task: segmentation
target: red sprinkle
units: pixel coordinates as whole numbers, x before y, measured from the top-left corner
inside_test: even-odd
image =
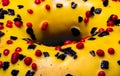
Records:
[[[118,42],[120,45],[120,40]]]
[[[82,42],[78,42],[76,45],[76,48],[79,49],[83,49],[84,48],[84,44]]]
[[[20,21],[15,21],[14,23],[17,27],[21,27],[23,23]]]
[[[7,40],[7,44],[12,44],[14,42],[11,40]]]
[[[85,42],[85,39],[83,38],[79,40],[81,41],[79,42]]]
[[[21,52],[22,50],[22,48],[18,47],[15,49],[15,52]]]
[[[91,15],[91,11],[87,10],[89,11],[86,11],[86,17],[90,17]]]
[[[13,52],[11,59],[11,63],[13,64],[17,63],[19,57],[19,53],[15,52],[14,54]]]
[[[11,28],[12,28],[12,26],[13,22],[10,20],[8,20],[6,26],[6,27]]]
[[[45,7],[47,10],[50,10],[50,5],[47,4]]]
[[[36,63],[32,63],[32,68],[33,70],[37,70],[37,64]]]
[[[112,15],[112,20],[117,20],[118,18],[118,16],[116,15]]]
[[[42,2],[39,0],[35,0],[35,4],[40,4]]]
[[[112,48],[108,48],[108,53],[110,54],[114,54],[115,52],[116,51]]]
[[[113,32],[113,29],[109,27],[109,28],[106,29],[106,31],[111,32]]]
[[[0,68],[2,68],[3,63],[4,62],[0,61]]]
[[[12,24],[8,23],[7,22],[6,27],[11,28],[12,28]]]
[[[48,22],[43,22],[41,29],[43,30],[43,31],[47,29],[48,26]]]
[[[4,28],[3,24],[0,24],[0,30],[4,29]]]
[[[13,24],[14,23],[10,20],[7,20],[7,23]]]
[[[29,14],[33,14],[33,10],[32,9],[28,9],[27,11]]]
[[[100,71],[98,74],[98,76],[105,76],[105,72],[104,71]]]
[[[27,22],[26,25],[28,28],[32,28],[32,23],[31,22]]]
[[[32,62],[32,58],[31,57],[27,57],[24,59],[24,63],[29,66]]]
[[[41,2],[44,2],[46,0],[41,0]]]
[[[75,41],[70,42],[73,44],[78,43]]]
[[[104,32],[104,28],[101,28],[97,31],[100,33]]]
[[[7,50],[6,48],[3,52],[4,55],[7,56],[8,56],[9,52],[8,48]]]
[[[85,19],[84,17],[84,23],[88,23],[89,19],[87,16]]]
[[[61,50],[61,46],[57,46],[56,45],[55,50]]]
[[[97,55],[102,57],[103,55],[104,57],[104,51],[102,49],[98,49],[96,53],[97,53]]]
[[[107,26],[114,26],[114,22],[110,20],[110,21],[107,22]]]
[[[40,57],[42,54],[41,50],[36,50],[35,55],[38,57]]]
[[[111,0],[114,1],[118,1],[116,0]]]
[[[70,40],[66,40],[64,43],[64,45],[67,45],[72,43],[72,41]]]
[[[28,39],[27,44],[31,44],[29,45],[34,44],[34,41],[30,40],[29,40]]]
[[[2,0],[2,5],[4,6],[8,6],[10,2],[9,0]]]

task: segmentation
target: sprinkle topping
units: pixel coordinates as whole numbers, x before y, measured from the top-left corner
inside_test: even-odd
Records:
[[[71,6],[74,10],[77,6],[78,5],[74,2],[73,3],[72,1]]]
[[[109,69],[109,62],[106,60],[104,60],[102,61],[100,67],[101,65],[101,69]]]
[[[98,49],[96,53],[97,53],[98,56],[103,57],[104,55],[104,51],[102,49]]]
[[[4,6],[8,6],[10,2],[9,0],[2,0],[2,5]]]
[[[43,52],[44,57],[49,57],[50,56],[48,52]]]
[[[104,71],[100,71],[98,74],[98,76],[105,76],[105,72]]]
[[[31,57],[27,57],[24,59],[24,63],[29,66],[32,62],[32,58]]]
[[[3,62],[2,65],[3,70],[7,70],[9,68],[10,64],[9,62]]]
[[[56,7],[59,8],[63,7],[63,4],[58,3],[57,5],[56,3]]]
[[[28,70],[25,76],[34,76],[35,72],[30,70]]]
[[[76,45],[76,48],[79,49],[83,49],[84,48],[84,44],[82,42],[78,42]]]
[[[17,76],[19,72],[19,70],[12,70],[11,74],[13,75],[11,76]]]

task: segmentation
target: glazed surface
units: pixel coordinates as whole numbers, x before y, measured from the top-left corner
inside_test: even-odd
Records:
[[[120,50],[119,52],[120,44],[120,25],[119,27],[120,21],[120,1],[118,0],[81,0],[39,0],[31,0],[27,1],[21,0],[1,0],[0,5],[1,9],[0,10],[0,63],[0,76],[119,76],[120,66]],[[42,45],[49,42],[50,45],[57,42],[63,42],[64,41],[64,45],[60,46],[59,45],[55,46],[50,46]],[[74,41],[75,38],[78,42]]]

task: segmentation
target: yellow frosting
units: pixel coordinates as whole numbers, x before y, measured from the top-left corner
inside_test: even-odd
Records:
[[[120,2],[116,1],[108,0],[109,1],[107,6],[106,7],[104,6],[102,1],[100,0],[87,0],[89,1],[81,0],[47,0],[43,1],[42,0],[40,4],[35,4],[33,0],[26,1],[22,0],[11,0],[10,1],[9,5],[5,6],[3,6],[1,2],[5,0],[0,0],[0,7],[4,10],[13,9],[15,13],[16,14],[12,16],[8,14],[5,14],[3,20],[2,18],[0,22],[3,23],[4,28],[0,30],[0,34],[4,33],[3,37],[0,35],[0,60],[3,64],[2,63],[2,67],[0,63],[0,76],[118,76],[120,75],[119,70],[120,72],[120,54],[119,56],[120,51],[119,50],[120,46],[119,42],[120,38],[119,35],[120,31],[119,24],[120,12],[119,10],[120,6]],[[51,45],[51,43],[62,42],[67,39],[75,39],[80,40],[79,37],[85,38],[85,42],[79,42],[61,46],[61,50],[56,50],[56,47],[50,46],[46,46],[40,43],[45,43],[45,45],[48,41]],[[88,23],[85,23],[84,20],[86,17],[85,12],[91,9],[91,7],[97,8],[101,8],[102,10],[100,14],[94,14],[93,16],[89,17],[89,19]],[[31,33],[29,34],[25,31],[29,28],[25,24],[29,22],[33,23],[31,29],[32,27],[33,32],[32,37],[34,33],[36,39],[34,44],[33,42],[32,47],[31,46],[30,48],[31,44],[27,43],[31,37],[30,38]],[[11,61],[12,55],[17,47],[20,47],[22,50],[18,53],[21,55],[25,56],[21,61],[19,57],[18,60],[14,65]],[[113,26],[107,26],[107,22],[111,15],[113,15],[114,14],[118,16],[118,24]],[[23,23],[24,24],[20,27],[15,26],[14,21],[18,14],[20,15]],[[74,37],[72,34],[71,29],[73,28],[77,28],[80,32],[81,33],[78,37]],[[104,28],[105,31],[108,27],[113,29],[113,31],[112,32],[108,32],[104,31],[104,33],[100,33],[99,30],[100,28]],[[26,65],[24,60],[28,57],[32,57],[32,61],[30,65]],[[9,20],[13,21],[12,28],[6,27],[7,21]],[[48,22],[48,27],[44,30],[41,29],[42,25],[44,22]],[[35,54],[36,50],[41,50],[42,54],[39,58]],[[94,27],[96,27],[95,36],[92,36],[91,31]],[[6,57],[3,53],[5,49],[9,49],[9,53]],[[99,56],[101,53],[97,53],[99,49],[103,50],[104,54],[103,56]],[[108,50],[109,48],[113,48],[115,52],[111,54],[111,51],[109,54]],[[32,69],[32,65],[34,62],[37,66],[36,70]],[[84,47],[80,49],[77,46],[79,43],[84,45]],[[71,4],[72,2],[76,4],[76,8],[71,8]],[[31,14],[27,13],[28,9],[29,9],[33,10],[33,14]],[[82,22],[78,22],[78,18],[79,16],[83,18]],[[8,62],[9,64],[8,69],[4,64],[4,62]],[[7,44],[8,39],[9,40],[10,40],[14,43],[10,44]],[[17,6],[19,5],[23,5],[23,8],[19,9]],[[18,38],[15,40],[10,38],[11,36],[16,37]],[[57,4],[62,4],[62,7],[56,7]],[[27,74],[28,71],[32,71],[33,75],[29,73]],[[47,9],[46,10],[46,5],[48,5]],[[29,29],[28,32],[32,32]],[[44,57],[46,56],[46,53],[48,57]],[[65,59],[61,59],[65,57],[66,55]],[[65,51],[67,52],[65,55]],[[71,52],[72,50],[72,54],[71,56]],[[84,37],[89,36],[86,38]],[[39,42],[40,44],[36,43]],[[50,10],[49,8],[50,5]],[[65,50],[64,52],[62,51]]]

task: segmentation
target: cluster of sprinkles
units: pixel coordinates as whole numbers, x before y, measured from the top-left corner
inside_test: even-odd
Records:
[[[37,64],[33,62],[33,61],[32,57],[26,56],[23,54],[20,53],[24,50],[19,46],[15,48],[14,53],[12,53],[11,58],[11,62],[5,61],[0,61],[0,68],[4,69],[2,70],[7,70],[11,64],[16,64],[20,59],[20,61],[24,61],[24,63],[26,66],[30,66],[32,70],[28,70],[25,75],[26,76],[32,76],[34,75],[36,70],[37,70]],[[109,35],[113,30],[113,28],[108,26],[120,25],[120,19],[118,19],[118,16],[114,14],[112,14],[108,20],[107,23],[108,28],[104,29],[105,28],[101,28],[93,27],[90,32],[90,34],[93,36],[85,39],[91,40],[95,40],[96,38],[94,36],[98,35],[98,37],[103,37]],[[50,55],[49,52],[43,52],[39,49],[36,50],[35,49],[36,49],[37,45],[33,43],[35,42],[33,40],[37,40],[36,39],[34,32],[32,28],[33,24],[31,22],[27,22],[26,24],[27,28],[26,31],[30,36],[33,39],[31,41],[30,39],[22,39],[26,41],[28,45],[27,49],[29,50],[35,50],[35,57],[41,57],[42,55],[46,58],[51,56]],[[55,56],[57,59],[65,60],[66,57],[69,56],[73,58],[73,59],[77,59],[78,56],[76,52],[70,47],[62,49],[61,46],[56,46],[55,49],[58,50]],[[78,16],[78,23],[82,22],[84,20],[85,23],[88,23],[90,17],[94,16],[96,14],[100,14],[102,11],[102,9],[100,8],[91,7],[91,9],[86,11],[85,16],[86,14],[86,18],[83,19],[82,16]],[[9,20],[6,23],[6,27],[11,28],[12,28],[13,24],[14,23],[17,27],[21,27],[23,24],[23,22],[21,16],[18,14],[17,14],[13,21]],[[109,68],[109,64],[110,64],[108,60],[102,60],[99,65],[102,70],[101,69],[98,73],[98,76],[105,76],[105,74],[104,70],[110,69]],[[1,8],[0,11],[0,19],[4,19],[5,15],[14,16],[15,16],[15,11],[13,9],[9,9],[5,10]],[[77,43],[73,41],[68,40],[63,44],[66,45],[73,43],[76,43],[76,48],[80,50],[85,48],[84,41],[85,43],[85,41],[84,37],[80,42]],[[96,57],[94,56],[103,57],[106,55],[103,49],[100,49],[96,50],[92,50],[89,52],[91,56]],[[10,36],[10,39],[5,42],[9,45],[15,44],[13,42],[19,38],[15,36]],[[44,31],[48,29],[49,23],[47,21],[43,21],[41,29]],[[80,31],[78,29],[74,28],[71,29],[73,35],[75,36],[79,36],[80,35]],[[115,49],[110,47],[107,51],[109,55],[114,55],[115,53]],[[20,73],[20,71],[16,69],[14,69],[11,71],[11,75],[16,76]],[[1,55],[8,56],[10,54],[10,50],[6,48],[6,49],[3,50],[3,54]],[[10,1],[8,0],[2,0],[2,5],[5,6],[9,5]],[[73,10],[77,8],[77,3],[73,2],[71,2],[71,7]],[[44,0],[34,0],[34,3],[37,5],[41,4],[39,3],[46,1]],[[101,0],[103,1],[103,5],[106,7],[108,6],[109,0]],[[46,10],[49,11],[51,10],[51,6],[48,4],[46,4],[45,7]],[[58,3],[56,5],[57,8],[62,8],[64,4]],[[26,11],[30,14],[32,14],[35,12],[31,9],[29,9]],[[3,30],[4,28],[4,24],[2,23],[0,23],[0,30]],[[25,7],[22,5],[17,5],[18,9],[21,9]],[[0,37],[4,36],[5,34],[4,32],[0,31]],[[73,75],[69,73],[64,76],[73,76]],[[117,64],[120,65],[120,60],[119,61],[118,59]],[[118,0],[111,0],[114,1],[120,1]],[[82,0],[85,2],[88,0]]]

